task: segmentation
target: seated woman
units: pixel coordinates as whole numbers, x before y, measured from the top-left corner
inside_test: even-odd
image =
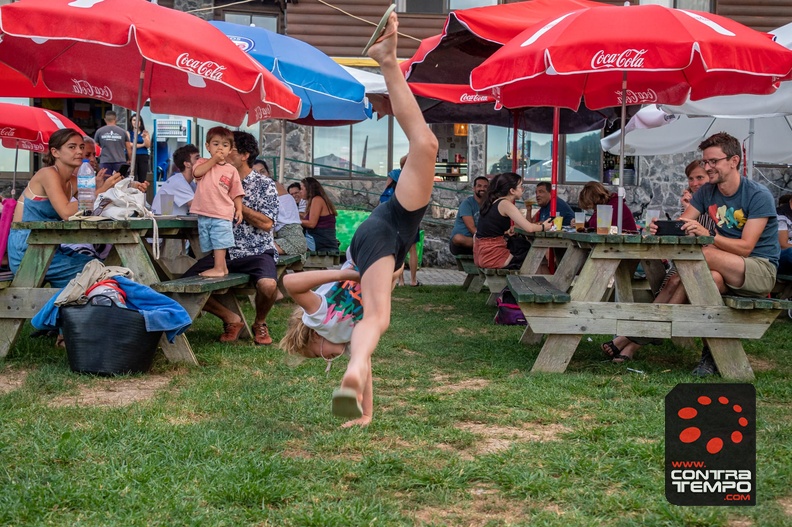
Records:
[[[602,344],[601,348],[607,356],[612,358],[614,363],[620,363],[633,359],[635,354],[640,347],[647,344],[661,344],[662,339],[617,336],[612,340]],[[701,161],[697,159],[688,164],[685,169],[688,186],[683,192],[680,201],[683,207],[689,206],[691,196],[710,180],[705,170],[701,165]],[[679,279],[676,269],[672,264],[665,277],[654,301],[656,303],[668,303],[675,287],[667,287],[671,283],[676,283]],[[715,226],[714,221],[709,215],[700,215],[698,219],[699,223],[712,232]]]
[[[597,223],[596,205],[610,205],[613,207],[612,222],[612,226],[617,226],[618,222],[617,208],[618,206],[618,197],[616,193],[611,193],[605,186],[598,182],[590,182],[585,184],[579,195],[578,204],[581,209],[588,210],[593,210],[594,212],[588,223],[588,227],[596,229]],[[638,232],[638,228],[634,216],[624,201],[622,204],[623,215],[622,222],[622,230]]]
[[[792,274],[792,209],[790,206],[790,198],[792,198],[792,194],[784,194],[779,199],[779,206],[777,209],[778,231],[779,243],[781,248],[778,271],[779,275],[788,275]]]
[[[309,243],[309,249],[316,251],[338,251],[339,243],[336,236],[336,221],[337,211],[318,180],[312,177],[305,177],[301,184],[303,196],[307,203],[305,218],[301,222],[307,234],[313,239],[314,247]]]
[[[78,202],[72,199],[76,196],[77,186],[76,170],[82,165],[84,142],[82,134],[72,129],[62,129],[51,135],[48,146],[48,152],[42,157],[45,167],[36,172],[30,180],[20,199],[24,206],[20,208],[22,216],[16,221],[64,221],[78,212]],[[56,250],[44,279],[55,288],[62,288],[83,269],[84,265],[95,258],[89,255],[81,254],[65,246],[61,246]],[[20,263],[27,249],[27,241],[30,230],[12,229],[9,236],[8,247],[9,263],[14,274],[18,271]],[[120,174],[116,173],[104,182],[97,192],[102,192],[120,180]]]
[[[507,242],[507,235],[512,228],[512,224],[528,232],[538,232],[548,230],[553,226],[551,218],[542,223],[532,223],[523,216],[514,204],[517,199],[522,199],[523,193],[522,177],[514,173],[503,173],[495,176],[490,182],[487,194],[482,202],[481,211],[473,248],[474,263],[481,268],[501,268],[518,269],[524,260],[530,247],[529,243],[512,243],[510,248]]]

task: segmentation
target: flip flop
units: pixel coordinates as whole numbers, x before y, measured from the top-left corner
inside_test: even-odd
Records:
[[[354,389],[342,387],[334,390],[332,396],[332,414],[341,417],[356,419],[363,416],[363,410],[357,398],[357,394]]]
[[[369,49],[373,45],[382,37],[388,22],[390,15],[396,8],[396,4],[391,4],[386,11],[379,22],[370,39],[367,44],[364,48],[362,52],[362,56],[366,56]]]
[[[621,349],[616,346],[613,340],[606,342],[601,344],[601,348],[605,355],[612,359],[617,357],[621,355]]]

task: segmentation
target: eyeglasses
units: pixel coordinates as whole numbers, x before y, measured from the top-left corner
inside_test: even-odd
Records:
[[[715,159],[711,159],[707,160],[705,159],[700,161],[699,164],[702,168],[706,168],[708,165],[712,167],[713,167],[719,162],[723,160],[727,159],[732,156],[726,156],[721,158]]]

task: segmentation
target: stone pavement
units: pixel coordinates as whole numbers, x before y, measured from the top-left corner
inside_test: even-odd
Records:
[[[422,285],[453,285],[462,286],[466,276],[464,272],[454,269],[428,268],[420,268],[417,274],[418,280]],[[404,276],[406,285],[410,283],[410,272],[406,269]]]

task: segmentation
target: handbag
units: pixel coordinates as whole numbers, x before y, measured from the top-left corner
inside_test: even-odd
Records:
[[[146,206],[146,194],[130,184],[134,183],[132,178],[127,177],[118,182],[114,186],[98,195],[95,201],[93,215],[123,221],[138,218],[151,219],[153,224],[153,241],[152,246],[155,259],[159,259],[159,242],[157,222],[153,214]]]

